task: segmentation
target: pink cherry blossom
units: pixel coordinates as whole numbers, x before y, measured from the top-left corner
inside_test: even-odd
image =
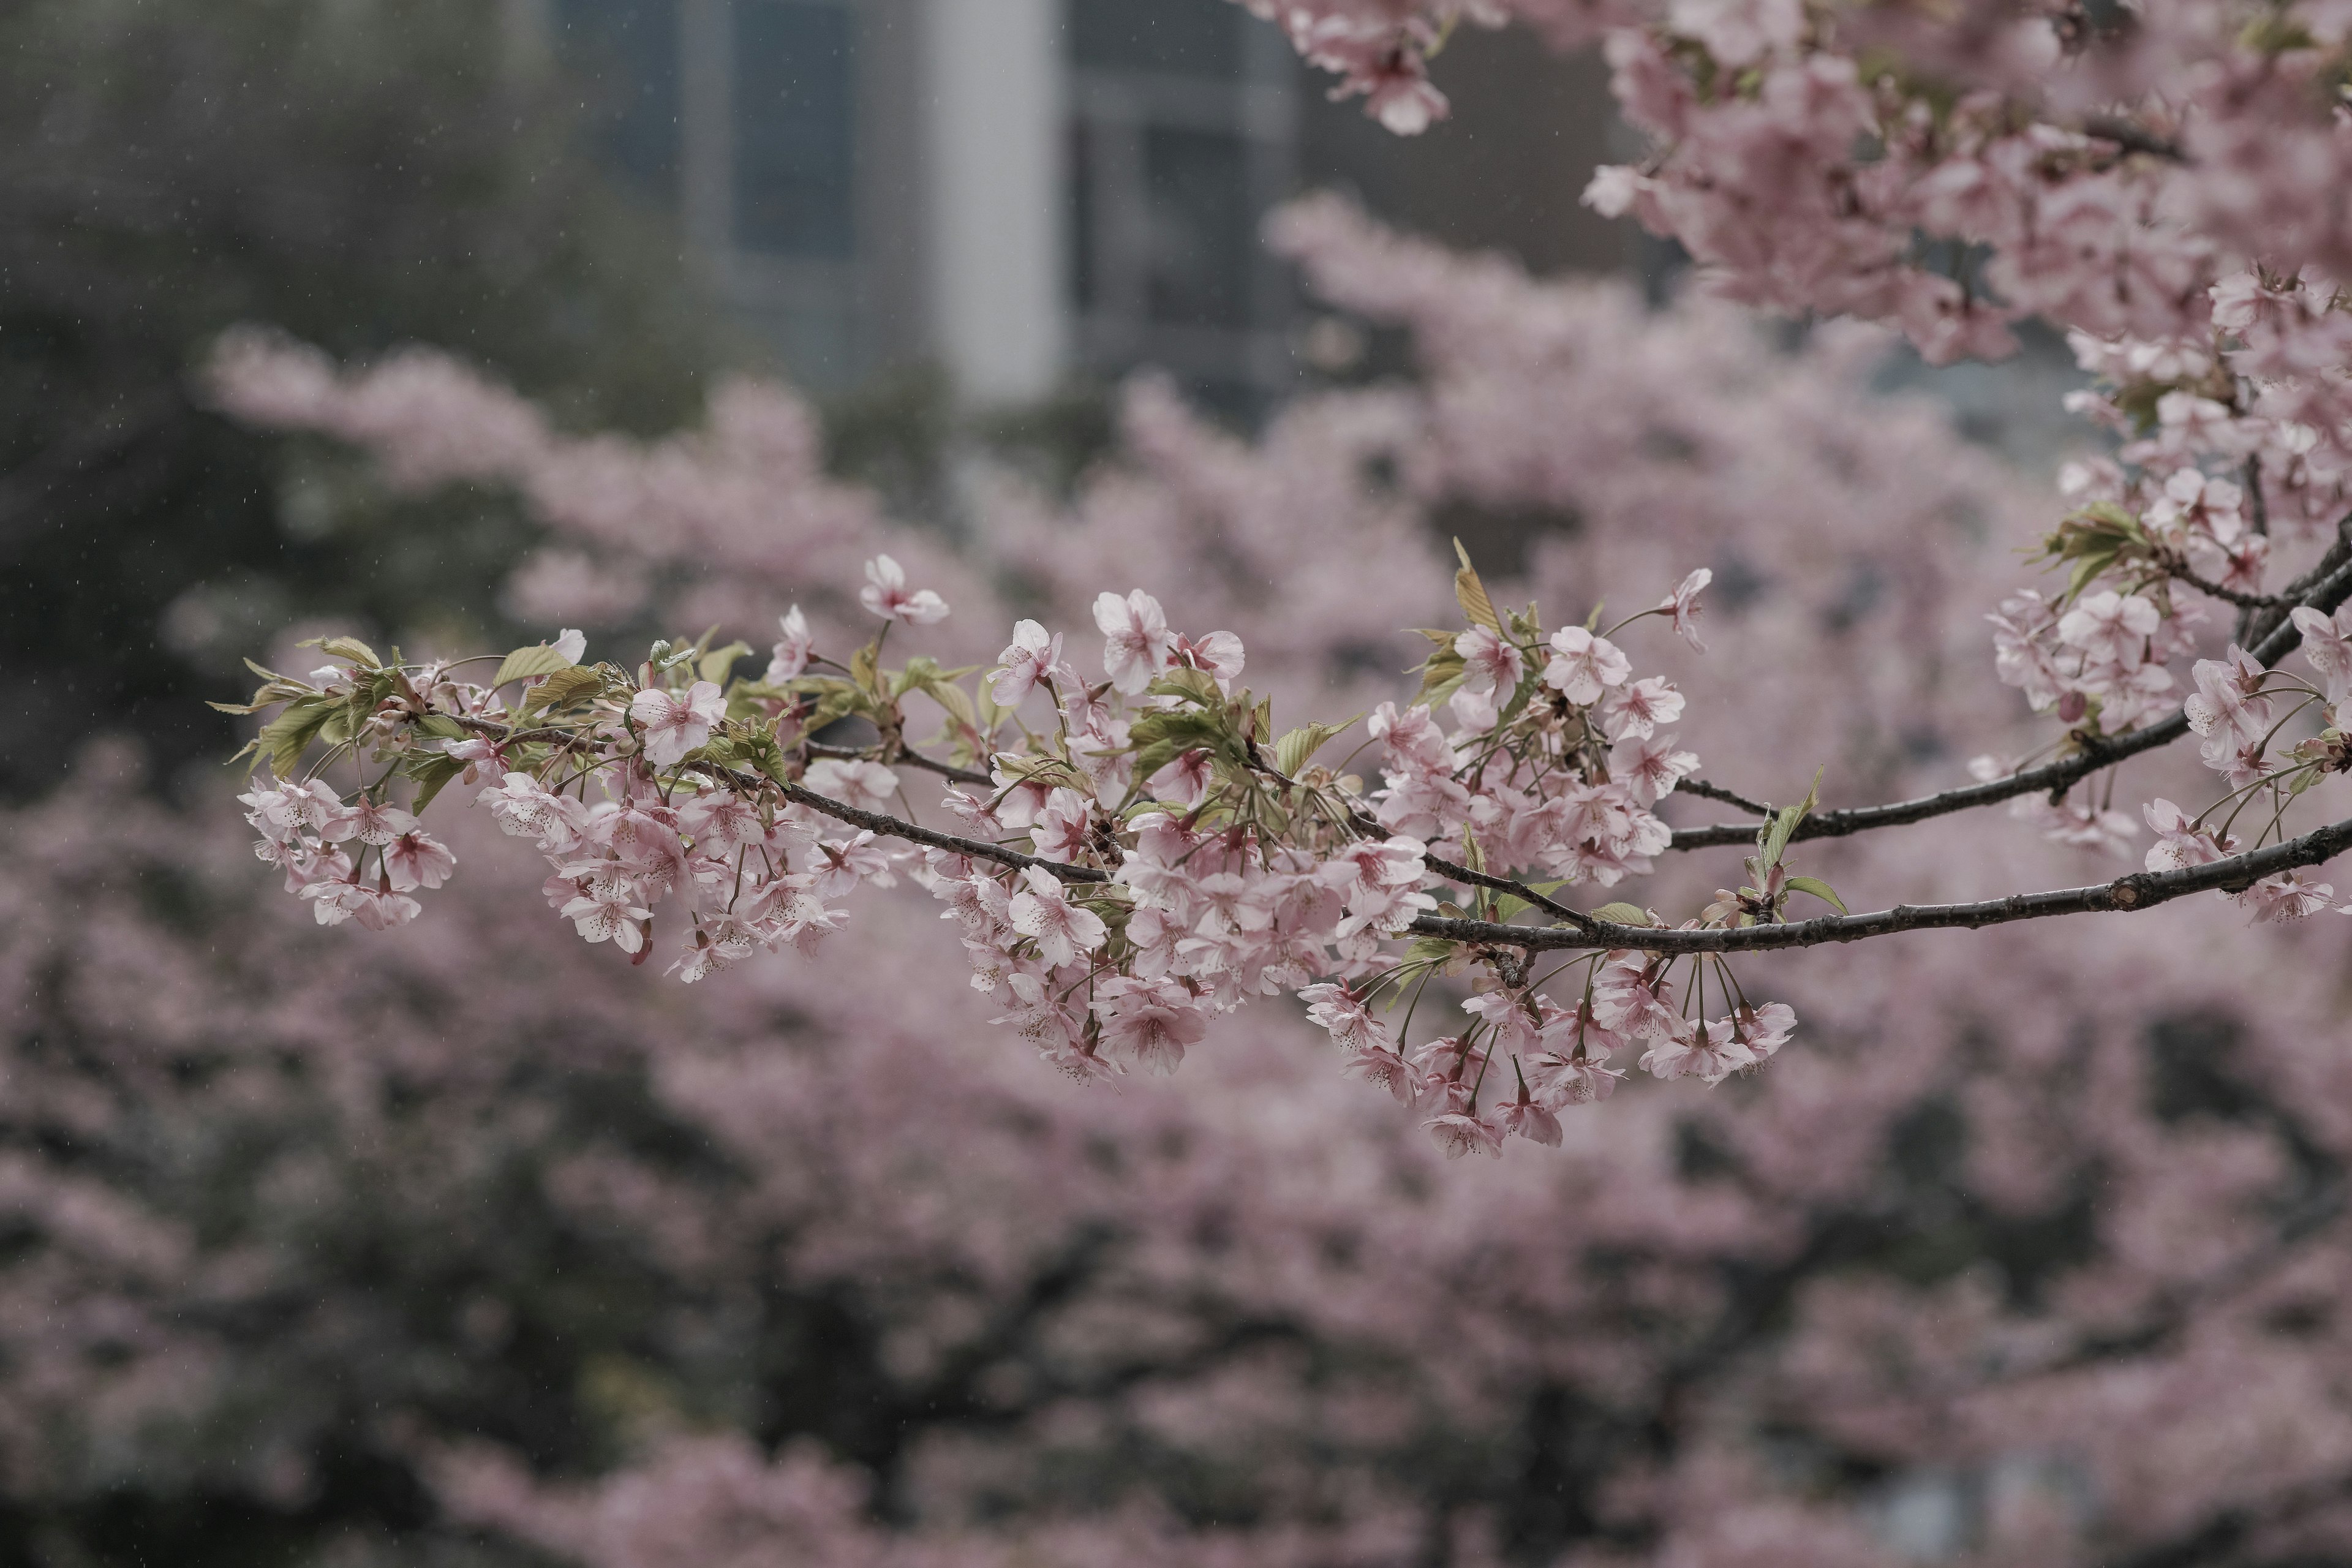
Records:
[[[771,661],[762,678],[768,684],[781,684],[800,675],[806,669],[814,644],[814,632],[798,605],[793,605],[779,619],[780,639],[772,646]]]
[[[1107,927],[1100,917],[1086,907],[1070,902],[1063,885],[1046,871],[1032,866],[1022,873],[1022,890],[1013,895],[1009,910],[1012,928],[1036,942],[1041,957],[1054,968],[1073,963],[1079,953],[1095,952],[1107,938]]]
[[[1669,616],[1674,631],[1696,651],[1705,654],[1706,645],[1698,637],[1696,626],[1703,608],[1697,597],[1712,582],[1712,570],[1699,567],[1688,574],[1657,609]]]
[[[671,766],[708,742],[714,728],[726,718],[726,707],[718,684],[698,679],[681,695],[658,687],[639,690],[630,703],[629,713],[640,730],[647,759],[657,766]]]
[[[429,835],[411,830],[383,847],[383,865],[394,890],[404,893],[419,889],[438,889],[454,871],[457,861],[453,851]]]
[[[1454,638],[1454,648],[1464,661],[1463,689],[1475,693],[1498,692],[1508,694],[1517,689],[1526,664],[1518,647],[1492,628],[1475,625]]]
[[[1016,622],[1013,640],[999,655],[997,668],[991,672],[991,695],[1001,707],[1015,708],[1060,666],[1062,639],[1058,634],[1049,635],[1041,624],[1029,618]]]
[[[1093,605],[1095,622],[1105,637],[1104,667],[1117,690],[1130,695],[1139,692],[1171,662],[1175,642],[1158,600],[1138,588],[1123,598],[1107,591],[1098,595]]]
[[[1623,685],[1631,676],[1631,661],[1613,643],[1580,626],[1567,626],[1554,633],[1549,641],[1554,653],[1543,674],[1544,680],[1578,706],[1591,706],[1600,701],[1604,692]]]
[[[947,618],[950,607],[940,595],[929,588],[908,592],[904,570],[891,555],[880,554],[868,561],[864,568],[867,583],[859,592],[859,601],[868,613],[887,620],[898,620],[916,625],[932,625]]]

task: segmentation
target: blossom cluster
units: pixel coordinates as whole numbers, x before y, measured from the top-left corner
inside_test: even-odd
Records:
[[[1598,934],[1662,923],[1632,904],[1579,916],[1549,895],[1648,872],[1672,834],[1652,810],[1697,766],[1672,734],[1685,700],[1664,677],[1639,678],[1615,637],[1631,622],[1663,619],[1696,648],[1703,568],[1652,608],[1601,631],[1597,619],[1547,631],[1533,610],[1497,612],[1465,553],[1455,584],[1467,628],[1433,631],[1417,700],[1382,703],[1364,724],[1385,761],[1379,787],[1313,760],[1354,723],[1275,730],[1271,704],[1240,686],[1247,651],[1230,631],[1184,636],[1142,589],[1097,597],[1101,679],[1081,674],[1058,635],[1022,619],[992,668],[947,670],[922,655],[884,668],[889,634],[941,621],[950,605],[886,554],[868,561],[860,602],[880,629],[845,663],[824,657],[795,605],[756,678],[733,673],[751,648],[656,644],[635,670],[585,663],[581,632],[506,655],[486,681],[467,679],[468,660],[410,664],[340,637],[307,681],[274,673],[241,712],[274,712],[250,749],[273,776],[243,798],[267,859],[325,923],[400,926],[456,865],[415,816],[455,783],[547,859],[546,900],[583,938],[646,961],[664,926],[680,934],[672,973],[693,984],[758,952],[810,951],[845,921],[852,891],[908,880],[929,890],[960,928],[976,989],[1051,1063],[1078,1079],[1175,1069],[1217,1016],[1260,996],[1297,992],[1349,1054],[1347,1068],[1414,1108],[1450,1152],[1495,1151],[1509,1133],[1557,1144],[1559,1108],[1609,1094],[1613,1051],[1635,1041],[1651,1073],[1715,1081],[1769,1058],[1794,1026],[1786,1005],[1751,1006],[1719,956],[1692,955],[1681,1006],[1668,961],[1601,942],[1570,963],[1582,998],[1565,1009],[1531,982],[1508,920],[1539,906]],[[1791,818],[1785,815],[1753,867],[1760,888],[1723,894],[1685,929],[1730,929],[1780,919],[1790,890],[1835,896],[1780,863]],[[1466,1027],[1418,1046],[1370,1010],[1475,970]],[[909,772],[941,775],[954,834],[923,828],[906,792]],[[941,757],[908,743],[906,699],[919,691],[942,715]],[[1449,874],[1474,891],[1466,910],[1429,889]],[[324,781],[345,763],[356,784],[347,798]],[[1433,855],[1458,842],[1468,868]],[[824,739],[862,730],[870,744]]]

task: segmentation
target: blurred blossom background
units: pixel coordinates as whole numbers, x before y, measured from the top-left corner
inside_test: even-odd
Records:
[[[927,898],[873,899],[817,961],[767,959],[688,992],[577,942],[455,791],[440,808],[462,869],[411,929],[318,931],[252,857],[231,800],[242,661],[336,630],[439,654],[504,648],[583,625],[599,654],[715,622],[760,644],[792,601],[838,637],[861,559],[886,547],[953,603],[941,662],[988,659],[1018,614],[1079,629],[1096,590],[1149,587],[1184,629],[1238,631],[1261,689],[1350,712],[1391,695],[1423,626],[1444,622],[1452,537],[1504,592],[1566,620],[1713,566],[1712,656],[1644,648],[1685,688],[1710,776],[1789,799],[1818,766],[1837,803],[1936,787],[2032,733],[1981,622],[2052,516],[2072,362],[2049,340],[2004,365],[1930,373],[1874,333],[1762,321],[1691,295],[1674,248],[1578,205],[1591,167],[1634,154],[1597,60],[1466,27],[1436,61],[1454,117],[1409,140],[1335,102],[1273,28],[1220,0],[18,0],[0,10],[0,615],[14,697],[0,711],[0,1565],[1001,1568],[1020,1564],[2316,1564],[2352,1557],[2352,1344],[2343,1198],[2352,1137],[2344,938],[2332,927],[2249,934],[2229,910],[1885,942],[1754,966],[1806,1021],[1771,1070],[1714,1090],[1641,1081],[1577,1116],[1565,1146],[1452,1164],[1279,1002],[1252,1009],[1171,1079],[1079,1089],[993,1029]],[[1819,863],[1856,907],[2111,877],[2115,862],[1990,813],[1908,842],[1824,845]],[[1732,878],[1737,851],[1663,873],[1658,903]]]

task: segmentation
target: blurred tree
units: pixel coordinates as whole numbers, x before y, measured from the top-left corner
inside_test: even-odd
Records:
[[[216,750],[228,730],[196,703],[240,683],[236,655],[278,631],[291,605],[399,630],[428,576],[437,596],[459,584],[458,616],[494,620],[493,586],[524,533],[512,510],[480,497],[394,506],[312,453],[289,460],[201,408],[187,376],[218,330],[239,321],[267,321],[362,357],[412,339],[446,344],[534,388],[564,417],[638,427],[668,426],[697,404],[710,334],[666,226],[612,188],[580,147],[562,81],[519,63],[494,6],[464,0],[307,4],[300,0],[220,0],[197,8],[83,0],[24,0],[0,10],[0,640],[17,688],[0,721],[0,790],[19,794],[47,784],[62,742],[105,725],[137,728],[168,763]]]

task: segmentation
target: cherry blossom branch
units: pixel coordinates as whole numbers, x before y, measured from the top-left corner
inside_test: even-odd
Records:
[[[1757,814],[1760,818],[1774,816],[1777,808],[1769,804],[1757,801],[1701,779],[1686,778],[1677,785],[1678,792],[1713,800]]]
[[[2160,722],[2117,737],[2084,736],[2077,754],[1996,779],[1899,802],[1814,813],[1796,827],[1791,841],[1843,837],[1877,828],[1906,825],[2038,792],[2061,795],[2082,778],[2129,757],[2169,744],[2189,731],[2185,711],[2178,711]],[[2330,613],[2352,596],[2352,519],[2347,519],[2326,557],[2282,595],[2283,608],[2257,621],[2252,657],[2265,667],[2273,664],[2300,645],[2302,635],[2286,612],[2302,605]],[[1675,830],[1670,847],[1679,850],[1754,842],[1756,824],[1717,824]]]
[[[852,806],[793,784],[779,784],[764,777],[707,761],[690,760],[683,765],[751,797],[766,791],[847,824],[882,836],[989,860],[1017,869],[1039,868],[1067,883],[1108,883],[1110,875],[1097,868],[1073,865],[1016,851],[994,843],[938,832],[900,818]]]
[[[1973,903],[1895,907],[1876,912],[1730,929],[1664,930],[1600,921],[1600,942],[1589,931],[1531,928],[1424,916],[1412,922],[1412,931],[1472,944],[1517,947],[1528,952],[1614,946],[1663,954],[1771,951],[1843,942],[1913,930],[1970,929],[2066,914],[2137,910],[2206,890],[2238,890],[2271,875],[2324,862],[2352,847],[2352,818],[2266,848],[2193,867],[2132,874],[2105,884],[2026,894]]]
[[[935,759],[901,744],[883,760],[886,766],[908,765],[961,784],[992,787],[994,782],[987,773]],[[806,742],[806,749],[814,755],[842,760],[866,759],[866,752],[858,748],[835,746]]]

